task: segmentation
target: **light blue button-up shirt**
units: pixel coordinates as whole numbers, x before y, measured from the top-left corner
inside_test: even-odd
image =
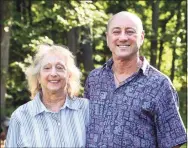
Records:
[[[21,106],[12,114],[11,118],[8,132],[6,140],[5,147],[85,147],[86,133],[86,127],[89,121],[89,103],[87,99],[81,98],[75,98],[71,99],[67,96],[65,103],[59,112],[53,112],[48,110],[43,104],[40,99],[40,95],[38,93],[35,98],[31,101]]]

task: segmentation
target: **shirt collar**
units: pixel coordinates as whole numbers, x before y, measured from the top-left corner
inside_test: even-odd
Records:
[[[142,56],[140,56],[140,58],[142,61],[142,66],[141,67],[143,74],[147,76],[149,73],[149,69],[150,65],[146,58]]]
[[[143,63],[142,64],[141,68],[144,75],[148,75],[149,71],[149,67],[150,65],[146,58],[144,56],[140,56],[140,61],[141,59]],[[114,63],[112,58],[110,58],[103,66],[103,68],[111,69],[113,64]]]
[[[111,69],[114,62],[112,58],[110,58],[103,66],[103,68]]]
[[[81,101],[77,101],[80,99],[76,97],[70,98],[72,97],[67,96],[66,101],[63,107],[62,106],[62,110],[63,108],[68,107],[70,109],[75,110],[79,110],[81,107],[81,103],[78,103]]]
[[[31,109],[34,111],[32,111],[32,115],[35,116],[43,112],[52,112],[48,110],[42,102],[41,100],[40,93],[37,93],[35,97],[34,96],[33,105]],[[79,110],[81,107],[81,105],[77,99],[79,99],[75,97],[71,98],[68,96],[67,95],[66,100],[64,104],[61,108],[60,110],[68,108],[74,110]]]

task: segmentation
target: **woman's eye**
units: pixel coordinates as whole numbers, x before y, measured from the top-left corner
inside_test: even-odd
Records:
[[[59,67],[58,65],[57,69],[63,69],[63,67]]]
[[[56,68],[58,69],[62,69],[64,67],[60,65],[57,65]]]
[[[49,67],[44,67],[43,69],[47,70],[51,68]]]
[[[59,70],[64,70],[66,69],[62,66],[59,65],[55,67]]]

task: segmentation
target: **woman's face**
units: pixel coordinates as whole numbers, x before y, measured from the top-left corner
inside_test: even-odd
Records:
[[[67,82],[69,77],[68,74],[68,72],[66,66],[66,62],[64,57],[59,55],[56,53],[49,53],[44,57],[42,61],[41,66],[40,72],[39,79],[38,78],[40,85],[41,83],[42,92],[45,93],[53,93],[51,94],[57,93],[61,93],[66,91]]]

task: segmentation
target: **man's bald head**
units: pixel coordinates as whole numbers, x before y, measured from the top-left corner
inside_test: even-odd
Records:
[[[107,31],[108,33],[111,24],[114,20],[117,16],[118,17],[130,19],[136,23],[139,31],[142,32],[143,30],[143,25],[141,19],[136,15],[132,13],[126,11],[122,11],[118,13],[117,13],[111,17],[109,21],[108,22],[107,27]],[[124,21],[123,19],[122,21]]]

